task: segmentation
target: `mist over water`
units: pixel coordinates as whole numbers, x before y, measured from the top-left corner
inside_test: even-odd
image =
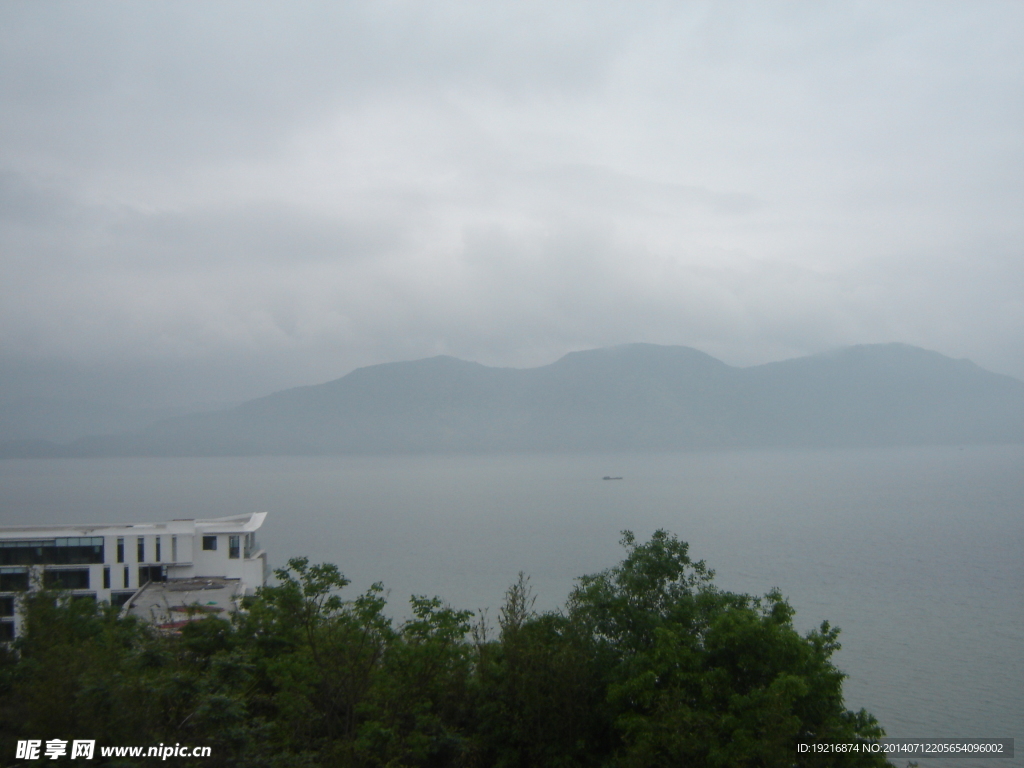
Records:
[[[848,707],[869,709],[894,737],[1015,737],[1023,749],[1024,656],[1024,446],[1013,447],[643,454],[70,460],[0,462],[0,524],[145,521],[267,510],[270,514],[258,537],[277,567],[296,554],[337,563],[353,582],[351,595],[380,579],[390,591],[391,611],[401,617],[408,594],[438,594],[458,608],[484,609],[495,618],[503,593],[521,569],[530,576],[539,609],[555,609],[565,601],[575,577],[611,566],[621,558],[620,531],[629,528],[642,539],[661,526],[691,543],[691,555],[715,569],[719,587],[757,594],[778,586],[797,609],[796,625],[806,631],[827,620],[843,629],[837,665],[851,675],[845,687]],[[928,766],[968,766],[972,760],[928,761]],[[1017,761],[976,760],[982,766],[1021,764]]]

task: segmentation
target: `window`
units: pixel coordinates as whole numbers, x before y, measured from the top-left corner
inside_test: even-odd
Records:
[[[123,570],[123,587],[126,589],[130,588],[130,571],[128,566],[125,566]]]
[[[157,536],[155,539],[155,561],[160,563],[161,559],[161,537]]]
[[[29,575],[26,569],[0,569],[0,592],[19,591],[27,590],[29,586]]]
[[[125,542],[124,538],[118,538],[116,547],[117,555],[117,563],[123,563],[125,558]]]
[[[162,582],[166,581],[166,571],[164,567],[155,565],[151,566],[139,566],[139,582],[140,586],[150,582]]]
[[[202,536],[202,549],[208,551],[217,551],[217,538],[219,537],[215,536]]]
[[[0,565],[26,565],[42,563],[44,558],[43,554],[44,548],[52,545],[54,541],[37,541],[22,540],[18,541],[8,541],[0,542]]]
[[[0,542],[0,565],[63,564],[103,563],[104,541],[103,537],[74,537],[45,540],[17,540]]]
[[[6,642],[14,640],[15,633],[14,632],[14,625],[13,621],[0,621],[0,642]]]
[[[228,555],[230,559],[238,559],[240,556],[240,536],[236,535],[231,535],[229,538],[229,551]]]
[[[81,564],[100,563],[104,562],[104,537],[76,537],[72,538],[55,538],[53,549],[44,549],[44,562],[48,564]]]
[[[13,617],[15,613],[15,601],[14,597],[0,597],[0,617]]]
[[[44,572],[43,585],[47,588],[63,589],[67,590],[84,589],[88,589],[90,584],[89,573],[89,569],[69,569],[65,570],[48,570]]]
[[[145,562],[146,559],[145,554],[145,537],[137,537],[137,562]]]
[[[125,592],[112,592],[110,601],[112,606],[121,607],[133,596],[134,592],[129,591]]]
[[[103,589],[111,589],[111,570],[109,567],[105,567],[103,571]]]
[[[176,536],[171,536],[171,562],[178,562],[178,550],[177,546],[178,542]]]

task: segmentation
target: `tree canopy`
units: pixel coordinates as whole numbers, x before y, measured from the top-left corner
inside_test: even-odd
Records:
[[[839,632],[827,623],[804,635],[793,628],[793,610],[777,590],[760,598],[718,590],[704,561],[690,560],[687,543],[659,530],[645,543],[623,532],[624,560],[608,570],[580,578],[562,611],[536,612],[528,578],[523,575],[508,590],[496,629],[436,597],[414,596],[405,622],[390,619],[380,583],[354,598],[343,597],[348,582],[336,566],[295,558],[230,621],[209,616],[168,635],[111,608],[48,591],[28,593],[19,600],[26,632],[0,658],[0,765],[13,756],[18,738],[96,739],[100,745],[175,743],[212,746],[209,766],[496,766],[500,767],[815,766],[886,766],[885,757],[860,751],[828,754],[797,751],[797,743],[866,744],[883,733],[869,713],[846,711],[842,695],[843,674],[832,663]]]

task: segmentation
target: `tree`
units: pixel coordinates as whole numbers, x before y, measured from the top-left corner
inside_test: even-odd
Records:
[[[598,650],[583,626],[561,613],[536,614],[533,609],[535,600],[526,576],[520,572],[518,582],[509,588],[499,619],[501,632],[498,642],[480,644],[478,650],[475,722],[483,743],[484,763],[499,768],[527,768],[531,766],[573,766],[598,765],[607,751],[607,724],[603,717],[603,692]]]
[[[210,766],[231,764],[231,756],[245,749],[251,729],[246,706],[246,681],[224,651],[213,650],[208,654],[198,654],[189,639],[164,635],[147,624],[125,616],[112,606],[45,589],[23,595],[19,607],[23,621],[23,633],[0,667],[0,746],[7,755],[8,738],[94,738],[99,745],[177,743],[212,746],[216,757]],[[190,633],[193,640],[199,633],[232,632],[230,625],[218,619],[206,619]]]
[[[368,696],[386,648],[395,635],[390,620],[384,613],[386,602],[381,584],[375,584],[353,601],[344,601],[338,593],[350,583],[333,564],[310,565],[307,558],[292,558],[287,568],[274,571],[279,584],[264,588],[247,604],[248,614],[241,619],[239,630],[251,654],[259,676],[261,693],[254,708],[271,723],[273,748],[286,753],[314,753],[330,755],[336,760],[348,760],[359,722],[359,709]]]
[[[271,743],[262,756],[300,766],[304,762],[359,766],[453,765],[466,749],[460,728],[466,717],[466,683],[471,671],[470,646],[464,642],[472,612],[452,610],[438,598],[415,596],[411,599],[413,617],[396,629],[386,614],[383,588],[378,582],[352,601],[343,600],[339,592],[350,583],[333,564],[310,565],[306,558],[295,558],[275,574],[279,583],[263,589],[248,605],[248,615],[240,620],[240,631],[259,671],[261,695],[252,708],[270,723]]]
[[[394,627],[379,583],[349,601],[341,596],[348,582],[336,566],[296,558],[230,622],[208,616],[170,635],[99,604],[44,590],[25,595],[20,604],[25,632],[12,649],[0,649],[0,754],[11,754],[18,738],[95,738],[100,745],[177,743],[215,747],[208,765],[276,768],[327,765],[361,768],[455,768],[484,765],[508,768],[744,767],[887,766],[883,756],[864,753],[797,753],[797,743],[862,744],[883,734],[871,715],[843,708],[842,675],[830,659],[839,646],[838,630],[826,624],[802,636],[792,627],[793,610],[777,590],[758,598],[718,590],[705,563],[690,560],[687,543],[659,530],[644,544],[624,532],[625,559],[613,568],[580,579],[563,611],[538,613],[525,575],[507,591],[498,639],[467,641],[471,613],[451,608],[436,597],[413,596],[410,619]]]
[[[803,637],[792,627],[793,610],[776,590],[761,599],[720,591],[712,584],[713,574],[702,561],[691,561],[686,543],[659,529],[647,543],[638,544],[631,532],[624,532],[622,542],[628,554],[619,566],[581,579],[568,604],[569,616],[586,624],[608,658],[606,685],[614,726],[621,740],[615,756],[616,764],[627,766],[703,766],[886,765],[885,759],[866,753],[809,757],[796,753],[797,742],[862,743],[883,735],[875,720],[864,712],[852,713],[844,709],[841,688],[844,676],[829,660],[838,647],[838,630],[826,624]]]
[[[357,754],[364,764],[385,766],[458,765],[471,746],[463,734],[470,715],[467,688],[472,669],[472,647],[463,640],[469,631],[472,612],[454,610],[435,597],[413,596],[410,601],[413,617],[402,625],[387,647],[372,691],[361,711],[363,717],[356,742]]]

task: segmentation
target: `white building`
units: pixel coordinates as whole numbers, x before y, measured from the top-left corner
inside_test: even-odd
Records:
[[[210,519],[178,519],[167,522],[119,525],[47,526],[0,526],[0,642],[13,638],[21,630],[16,605],[19,592],[41,585],[70,591],[72,595],[123,605],[148,583],[176,579],[217,578],[238,580],[237,594],[250,594],[265,582],[267,568],[266,555],[256,544],[255,533],[263,523],[266,512]]]

